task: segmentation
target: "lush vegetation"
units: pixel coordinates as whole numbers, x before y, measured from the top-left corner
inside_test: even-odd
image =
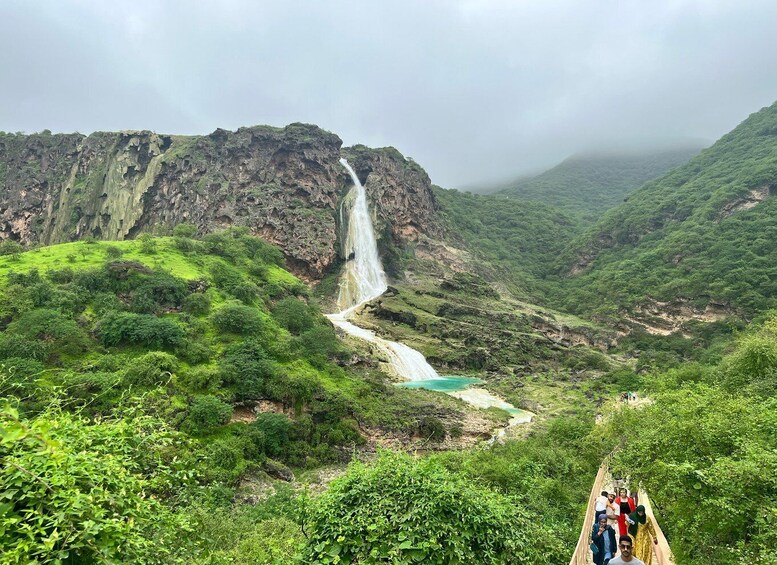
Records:
[[[678,563],[689,564],[772,563],[777,535],[774,525],[777,518],[777,436],[774,432],[777,426],[777,315],[772,315],[765,323],[741,335],[732,351],[716,364],[687,364],[643,379],[654,403],[639,410],[625,409],[613,415],[610,422],[598,430],[602,444],[619,445],[612,466],[644,485],[650,493]]]
[[[268,475],[289,479],[293,471],[346,462],[365,440],[360,429],[371,428],[410,436],[432,423],[444,439],[448,428],[437,417],[461,414],[453,398],[436,406],[434,393],[394,388],[378,370],[342,368],[352,355],[319,311],[306,286],[282,268],[279,250],[237,228],[192,240],[189,226],[179,226],[174,237],[103,243],[90,240],[21,252],[17,247],[0,259],[0,272],[6,273],[0,288],[0,395],[6,400],[0,420],[0,453],[4,463],[0,476],[0,552],[19,564],[47,554],[63,562],[173,562],[211,554],[214,561],[229,562],[230,549],[211,542],[197,531],[219,527],[209,517],[222,516],[220,539],[244,535],[262,540],[252,551],[270,562],[296,552],[299,527],[288,512],[266,511],[266,523],[245,517],[251,513],[234,498],[245,483]],[[279,538],[265,535],[279,519]],[[232,522],[243,531],[223,531]]]
[[[777,108],[777,103],[754,114],[688,163],[633,193],[625,204],[607,214],[598,224],[576,242],[563,262],[562,275],[585,256],[589,258],[584,273],[551,285],[556,292],[557,304],[577,312],[614,314],[623,309],[633,309],[648,299],[670,301],[682,298],[701,310],[711,303],[724,305],[747,317],[774,306],[774,298],[777,294],[777,249],[776,202],[773,196],[777,186]]]
[[[537,176],[515,182],[501,190],[497,195],[541,202],[555,207],[569,215],[578,216],[585,222],[589,223],[598,219],[601,214],[621,203],[625,197],[648,181],[661,176],[672,168],[685,164],[701,148],[685,148],[672,150],[636,152],[629,154],[604,154],[577,155],[567,159],[555,167]]]
[[[511,282],[518,292],[536,294],[538,289],[536,282],[553,271],[554,264],[549,259],[560,255],[569,241],[581,231],[577,220],[543,203],[492,196],[476,195],[437,188],[435,192],[451,238],[458,241],[461,246],[471,250],[498,270],[494,275],[501,279]]]

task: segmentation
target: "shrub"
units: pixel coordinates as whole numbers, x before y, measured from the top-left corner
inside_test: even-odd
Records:
[[[294,297],[288,297],[281,300],[274,305],[271,310],[273,315],[280,325],[290,331],[292,334],[299,335],[305,331],[312,329],[315,324],[315,319],[309,306],[300,300]]]
[[[83,351],[88,345],[87,336],[75,321],[56,310],[46,309],[36,309],[23,314],[8,326],[8,332],[17,334],[31,340],[40,340],[46,342],[52,351],[73,354]]]
[[[46,360],[50,354],[50,348],[47,343],[34,339],[30,339],[23,336],[5,332],[0,334],[0,359],[18,358],[31,359],[41,361]]]
[[[21,420],[17,411],[0,407],[0,429],[4,432],[0,448],[0,492],[13,493],[13,500],[2,504],[0,516],[0,552],[5,563],[57,562],[80,563],[164,563],[192,560],[193,556],[182,547],[192,528],[186,513],[177,514],[148,494],[157,479],[155,469],[132,457],[155,451],[164,443],[169,450],[178,439],[166,433],[161,422],[154,423],[152,432],[146,433],[149,423],[135,420],[91,424],[75,416],[56,412],[46,413],[31,421]]]
[[[186,238],[192,238],[196,236],[198,229],[196,225],[189,223],[180,223],[175,226],[173,230],[173,234],[175,237]]]
[[[266,326],[265,317],[255,308],[243,304],[232,302],[224,305],[215,311],[211,317],[211,321],[219,331],[242,335],[260,334]]]
[[[140,252],[144,254],[155,254],[157,249],[157,243],[153,236],[148,233],[144,233],[138,238],[139,244]]]
[[[181,345],[184,338],[184,333],[181,327],[174,321],[149,315],[145,315],[123,312],[108,312],[99,322],[98,331],[103,343],[107,346],[114,346],[122,344],[135,345],[140,345],[153,348],[172,349]]]
[[[308,539],[303,558],[306,563],[332,563],[375,562],[447,564],[452,563],[476,563],[491,564],[514,563],[548,564],[556,558],[549,546],[554,540],[545,536],[540,526],[531,521],[510,498],[469,482],[460,475],[447,471],[434,461],[413,459],[406,455],[383,452],[372,467],[352,462],[346,475],[332,483],[329,490],[315,501],[311,511]]]
[[[229,347],[219,363],[220,375],[224,384],[233,387],[236,400],[246,400],[262,398],[266,393],[266,383],[277,375],[278,369],[275,363],[271,361],[263,347],[253,339]]]
[[[446,432],[443,423],[437,418],[433,416],[424,416],[419,422],[417,428],[418,434],[422,437],[435,442],[442,441],[446,438]]]
[[[20,253],[23,251],[23,247],[16,241],[9,239],[4,239],[0,244],[0,256],[15,255]]]
[[[156,386],[165,382],[178,370],[178,361],[174,356],[163,352],[149,352],[130,361],[124,373],[124,378],[125,382],[142,386]]]
[[[105,247],[106,256],[108,260],[118,260],[123,256],[124,252],[122,249],[114,245],[109,245]]]
[[[196,433],[207,433],[212,431],[216,428],[229,422],[232,415],[232,407],[211,395],[197,396],[190,406],[187,419],[186,426],[187,430]]]
[[[192,367],[177,376],[177,380],[180,385],[191,391],[205,391],[217,389],[221,384],[221,376],[218,368],[208,366]]]
[[[272,457],[277,457],[283,454],[290,441],[293,427],[292,421],[285,414],[267,413],[259,413],[255,421],[249,424],[249,428],[260,431],[264,440],[264,449],[267,454]]]
[[[211,299],[206,293],[192,293],[184,298],[182,305],[183,311],[194,316],[199,316],[207,314],[210,310],[211,306]]]

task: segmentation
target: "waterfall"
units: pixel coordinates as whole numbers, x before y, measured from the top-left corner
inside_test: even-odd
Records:
[[[344,158],[339,161],[346,168],[354,184],[341,208],[341,226],[343,218],[342,212],[346,204],[350,203],[350,212],[347,222],[347,230],[343,250],[347,261],[344,274],[340,282],[337,304],[342,314],[353,311],[361,305],[383,294],[387,289],[386,277],[379,257],[375,235],[367,203],[366,192],[354,171]]]
[[[350,315],[359,307],[387,291],[387,280],[379,257],[376,239],[367,202],[366,192],[356,174],[344,158],[339,161],[346,168],[354,184],[341,209],[341,225],[343,225],[343,210],[347,203],[350,207],[347,220],[347,230],[343,248],[344,255],[347,259],[344,273],[340,282],[337,304],[341,312],[327,316],[332,323],[350,335],[372,343],[385,354],[394,373],[406,380],[425,380],[439,378],[438,374],[426,361],[421,353],[405,345],[380,338],[373,332],[357,326],[349,321]]]
[[[431,384],[437,384],[452,380],[452,377],[441,377],[419,352],[403,344],[381,338],[372,331],[353,324],[349,319],[356,309],[387,291],[387,280],[379,257],[375,235],[367,203],[366,192],[356,174],[344,158],[339,162],[346,168],[354,184],[340,209],[340,225],[348,227],[342,249],[346,260],[345,270],[339,286],[337,305],[340,311],[326,316],[334,325],[348,334],[372,344],[386,356],[393,373],[407,381],[426,381],[418,384],[427,387]],[[462,390],[450,390],[446,392],[482,409],[495,406],[506,410],[514,415],[508,426],[531,421],[531,413],[520,410],[482,388],[467,388]],[[500,429],[491,441],[496,441],[504,435],[505,429]],[[346,205],[348,205],[347,225],[344,221]]]

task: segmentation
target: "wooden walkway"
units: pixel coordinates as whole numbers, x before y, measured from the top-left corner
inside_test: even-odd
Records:
[[[585,517],[579,538],[573,555],[570,561],[570,565],[592,565],[593,561],[590,549],[591,539],[591,533],[593,528],[594,518],[592,511],[596,499],[604,489],[608,492],[615,492],[615,487],[612,483],[612,479],[609,472],[606,460],[600,467],[593,484],[586,509]],[[651,519],[655,528],[658,542],[654,547],[653,565],[675,565],[669,545],[653,512],[648,495],[644,490],[639,490],[638,495],[639,503],[645,506],[646,513]]]

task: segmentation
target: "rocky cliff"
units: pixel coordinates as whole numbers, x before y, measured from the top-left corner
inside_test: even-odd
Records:
[[[207,136],[172,136],[146,132],[95,133],[88,136],[77,134],[0,134],[0,236],[25,243],[53,244],[89,236],[105,239],[129,239],[144,231],[163,232],[182,222],[193,223],[203,232],[230,226],[243,226],[280,246],[293,270],[310,279],[319,279],[337,260],[338,207],[351,181],[338,159],[347,156],[364,183],[375,215],[382,247],[402,245],[426,235],[438,236],[437,205],[425,171],[394,149],[344,148],[338,136],[311,125],[295,123],[284,128],[257,126],[232,132],[219,129]]]

